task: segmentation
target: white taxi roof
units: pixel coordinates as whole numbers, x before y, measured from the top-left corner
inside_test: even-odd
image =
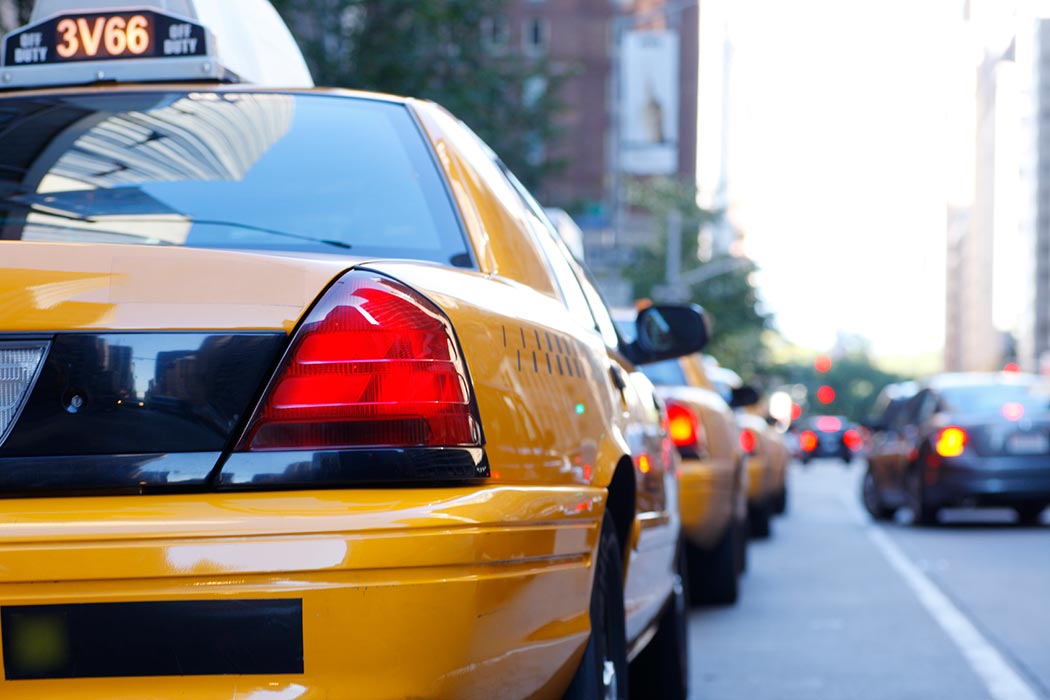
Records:
[[[0,88],[19,88],[82,84],[104,81],[129,82],[221,80],[248,83],[256,86],[298,88],[313,86],[313,81],[305,61],[288,28],[268,0],[131,0],[121,3],[110,0],[37,0],[29,24],[10,33],[4,38],[4,49],[0,56]],[[175,33],[171,38],[159,34],[153,38],[158,48],[140,56],[108,56],[103,60],[95,60],[79,55],[69,60],[58,60],[49,42],[62,40],[62,33],[54,40],[53,18],[85,14],[89,15],[84,25],[68,24],[73,30],[73,41],[97,39],[92,13],[126,13],[151,9],[173,20],[187,20],[194,28],[192,37],[201,39],[201,47],[194,42],[192,51],[180,51],[181,34],[168,23],[168,29]]]

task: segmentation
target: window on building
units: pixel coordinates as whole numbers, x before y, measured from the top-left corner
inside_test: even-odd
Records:
[[[526,54],[533,56],[538,56],[546,53],[550,44],[550,39],[551,29],[549,20],[539,17],[534,17],[525,19],[523,29],[523,47]]]
[[[510,41],[510,25],[508,19],[504,16],[496,16],[483,18],[481,24],[481,35],[483,47],[488,51],[494,53],[499,53],[503,52],[508,48]]]

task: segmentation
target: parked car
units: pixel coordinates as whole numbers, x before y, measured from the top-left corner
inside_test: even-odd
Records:
[[[719,366],[715,358],[705,357],[706,371],[711,379],[712,387],[737,408],[736,413],[737,422],[741,430],[741,446],[744,451],[748,475],[748,509],[749,531],[752,537],[765,538],[772,534],[772,517],[776,512],[782,493],[786,506],[786,473],[787,461],[775,443],[780,439],[769,436],[770,426],[762,416],[747,408],[758,403],[760,397],[754,389],[745,385],[739,375],[733,370]]]
[[[724,604],[736,602],[738,595],[738,579],[745,565],[748,530],[746,496],[746,476],[738,424],[732,408],[711,386],[699,355],[645,365],[642,370],[656,385],[656,391],[667,407],[669,433],[681,457],[679,489],[679,501],[689,569],[690,592],[694,601]]]
[[[275,697],[587,700],[628,697],[628,677],[650,697],[685,699],[688,680],[677,466],[658,404],[636,366],[699,351],[707,326],[696,307],[654,307],[636,314],[636,340],[622,343],[597,292],[529,193],[478,137],[439,105],[414,99],[313,87],[301,56],[271,5],[260,1],[179,2],[183,16],[171,15],[167,0],[137,0],[131,7],[39,0],[29,25],[7,36],[6,47],[33,48],[4,64],[0,110],[0,493],[0,618],[3,697],[200,698]]]
[[[1043,377],[1018,373],[957,373],[937,375],[920,383],[915,394],[906,398],[902,395],[886,404],[882,419],[871,426],[888,447],[880,449],[866,479],[863,495],[866,507],[876,518],[890,517],[895,508],[907,503],[917,524],[935,524],[942,509],[957,505],[1013,507],[1022,523],[1035,525],[1050,502],[1050,383]]]
[[[894,486],[904,484],[904,474],[909,463],[915,435],[915,427],[907,425],[907,404],[920,388],[916,382],[902,382],[885,386],[877,398],[870,417],[865,423],[870,435],[870,445],[866,455],[867,467],[862,488],[863,502],[869,513],[877,520],[888,520],[893,518],[898,509],[907,506],[906,490]]]

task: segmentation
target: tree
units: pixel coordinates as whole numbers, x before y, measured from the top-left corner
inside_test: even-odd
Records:
[[[819,371],[811,361],[801,361],[779,366],[777,371],[786,383],[806,387],[806,415],[841,415],[857,422],[869,416],[879,391],[888,384],[903,381],[908,378],[898,373],[885,371],[874,364],[865,351],[855,351],[845,355],[834,357],[830,369],[824,372]],[[816,397],[820,386],[830,386],[834,391],[834,400],[826,404],[820,402]]]
[[[274,4],[292,29],[319,84],[393,93],[435,100],[472,127],[499,155],[528,187],[537,187],[545,176],[562,164],[545,157],[546,147],[559,135],[554,116],[562,107],[557,93],[565,78],[545,59],[532,60],[511,51],[494,47],[482,29],[504,14],[508,0],[275,0]]]
[[[699,239],[697,232],[705,225],[715,221],[725,213],[705,210],[698,206],[695,185],[665,178],[632,181],[628,187],[628,198],[631,205],[649,214],[657,231],[651,246],[639,249],[626,273],[633,285],[635,298],[655,298],[654,289],[666,281],[667,215],[676,210],[682,218],[681,259],[687,269],[702,269],[709,265],[721,272],[688,287],[689,301],[703,306],[712,323],[712,337],[706,351],[748,380],[766,369],[766,355],[762,333],[771,326],[771,317],[761,309],[753,278],[757,266],[745,257],[716,256],[706,262],[701,262],[698,255]]]

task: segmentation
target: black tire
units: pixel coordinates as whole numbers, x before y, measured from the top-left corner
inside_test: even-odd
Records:
[[[748,512],[748,517],[749,531],[751,538],[758,539],[765,539],[771,537],[771,518],[770,505],[767,501],[757,505],[749,505]]]
[[[579,667],[564,698],[568,700],[628,700],[628,671],[623,582],[622,554],[611,515],[607,511],[603,518],[590,605],[591,635]]]
[[[1042,513],[1046,508],[1045,504],[1025,504],[1014,507],[1018,517],[1019,524],[1023,526],[1037,526],[1041,525],[1041,517]]]
[[[705,551],[690,545],[686,547],[690,601],[695,604],[708,604],[727,605],[735,603],[738,597],[738,584],[740,547],[739,546],[740,531],[735,522],[731,522],[722,536],[711,550]]]
[[[682,580],[687,570],[684,552],[680,546],[672,596],[661,617],[655,636],[631,664],[630,673],[631,697],[637,700],[643,700],[649,698],[663,700],[687,700],[689,677],[687,580]]]
[[[777,515],[782,515],[786,513],[787,509],[787,496],[786,487],[783,488],[775,495],[773,505],[773,513]]]
[[[918,467],[913,467],[908,474],[908,493],[909,505],[913,514],[913,525],[932,526],[939,524],[940,509],[932,504],[926,497],[922,484],[921,472]]]
[[[897,509],[884,505],[878,490],[878,486],[873,473],[869,468],[865,475],[862,486],[862,500],[865,507],[869,514],[877,521],[887,521],[892,520],[896,513]]]
[[[747,571],[748,561],[748,550],[749,530],[748,521],[745,519],[736,522],[738,549],[738,574],[742,575]]]

